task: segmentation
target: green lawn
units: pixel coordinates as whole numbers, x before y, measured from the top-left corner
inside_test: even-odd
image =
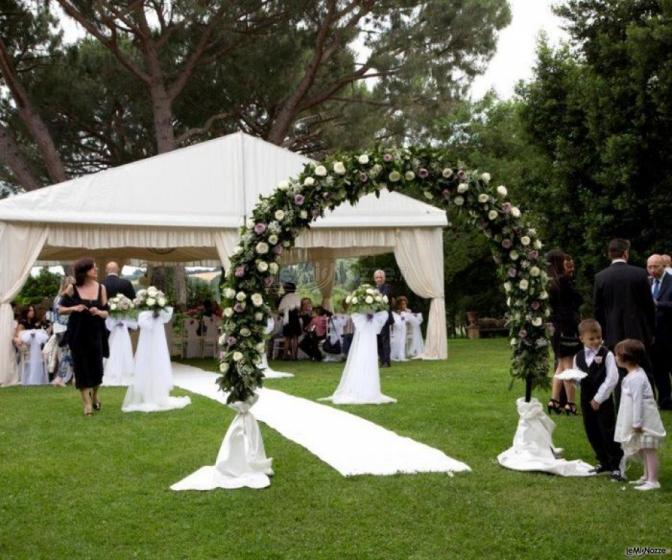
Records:
[[[174,493],[168,487],[203,465],[212,464],[233,412],[214,401],[192,394],[192,405],[182,410],[151,414],[123,414],[120,410],[124,389],[102,389],[103,410],[93,418],[83,418],[77,393],[71,389],[13,387],[0,390],[0,558],[120,558],[343,559],[532,558],[622,558],[627,545],[671,546],[672,452],[661,450],[662,490],[643,494],[604,478],[574,479],[508,471],[498,466],[495,456],[510,445],[517,422],[515,399],[523,392],[520,383],[509,392],[507,340],[451,341],[448,362],[414,362],[382,370],[383,392],[400,400],[395,405],[344,407],[358,415],[437,448],[470,465],[474,472],[450,476],[439,474],[343,477],[310,453],[261,424],[265,444],[276,474],[269,489]],[[294,379],[269,380],[268,386],[310,399],[328,396],[337,384],[343,364],[275,364],[276,368],[296,372]],[[567,458],[593,459],[579,417],[556,417],[555,444],[565,448]],[[663,413],[668,432],[672,426],[672,414]],[[193,365],[215,368],[212,362],[190,361]]]

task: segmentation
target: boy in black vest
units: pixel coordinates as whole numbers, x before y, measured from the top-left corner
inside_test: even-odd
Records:
[[[594,474],[611,473],[612,481],[624,481],[624,476],[620,467],[623,452],[619,444],[614,441],[615,415],[612,393],[619,380],[618,371],[614,356],[602,343],[602,330],[600,325],[595,319],[587,319],[578,324],[579,337],[584,347],[574,358],[574,367],[588,374],[581,382],[581,406],[585,430],[589,441],[600,463],[593,469]]]

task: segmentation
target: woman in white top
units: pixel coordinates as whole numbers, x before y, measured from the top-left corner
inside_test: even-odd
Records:
[[[644,467],[644,475],[635,482],[637,490],[646,491],[660,488],[658,477],[658,462],[657,449],[666,434],[656,403],[652,389],[646,374],[640,365],[646,358],[645,348],[642,342],[632,339],[627,339],[617,344],[615,348],[616,361],[619,367],[625,368],[628,372],[622,382],[620,403],[614,436],[614,440],[621,443],[626,460],[630,457],[636,457],[642,460]]]

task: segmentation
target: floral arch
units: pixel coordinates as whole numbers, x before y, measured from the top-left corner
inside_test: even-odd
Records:
[[[505,186],[492,186],[489,174],[455,168],[443,151],[430,148],[386,149],[381,147],[363,154],[341,154],[330,158],[321,164],[308,164],[297,178],[281,181],[271,196],[261,198],[241,230],[241,240],[234,252],[224,288],[224,333],[220,339],[221,353],[219,386],[229,393],[228,402],[248,401],[263,382],[263,373],[259,366],[261,354],[265,351],[265,327],[270,310],[264,297],[279,269],[278,261],[283,252],[292,248],[297,237],[315,219],[346,201],[356,203],[362,196],[382,190],[403,190],[414,186],[421,189],[427,199],[440,207],[457,206],[488,238],[507,297],[512,352],[511,375],[526,382],[526,400],[530,399],[531,389],[546,383],[548,371],[548,336],[545,324],[549,313],[547,280],[540,251],[542,244],[535,230],[527,225],[519,209],[508,200]]]

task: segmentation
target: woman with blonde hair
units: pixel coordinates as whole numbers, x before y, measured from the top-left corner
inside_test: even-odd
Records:
[[[53,337],[55,340],[55,358],[56,363],[54,368],[50,367],[49,372],[56,372],[52,384],[56,386],[64,387],[73,377],[74,372],[72,358],[67,342],[67,328],[69,316],[59,314],[59,307],[64,298],[73,296],[74,292],[75,278],[71,276],[65,276],[61,281],[58,293],[54,300],[52,308],[52,321]],[[51,362],[54,357],[50,356],[48,362],[51,366]]]

